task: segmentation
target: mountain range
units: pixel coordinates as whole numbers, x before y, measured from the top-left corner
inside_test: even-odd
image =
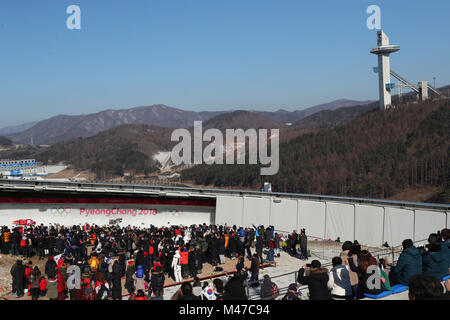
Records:
[[[34,123],[23,125],[23,131],[18,131],[21,126],[1,128],[1,133],[17,143],[30,144],[32,140],[34,145],[52,144],[80,137],[88,137],[122,124],[141,124],[152,125],[170,128],[185,128],[193,126],[194,120],[205,121],[233,111],[205,111],[199,112],[183,110],[161,104],[118,110],[107,110],[95,113],[83,115],[59,115]],[[324,110],[335,110],[343,107],[363,105],[367,105],[371,101],[359,101],[342,99],[328,103],[315,106],[301,110],[293,111],[279,110],[274,112],[252,111],[255,118],[250,122],[256,127],[265,126],[271,123],[276,126],[294,122]],[[258,118],[263,124],[257,124]]]

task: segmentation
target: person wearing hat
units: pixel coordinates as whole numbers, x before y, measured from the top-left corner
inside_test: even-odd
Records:
[[[331,300],[331,295],[328,289],[328,282],[329,280],[328,269],[322,267],[320,261],[316,260],[313,260],[310,265],[309,270],[307,270],[307,265],[302,266],[299,270],[297,280],[300,284],[304,285],[308,285],[310,300]]]
[[[132,277],[134,281],[135,294],[138,290],[142,290],[145,291],[145,287],[144,270],[142,265],[138,265],[135,273]]]
[[[417,274],[421,274],[423,269],[423,265],[422,256],[420,250],[414,246],[411,239],[407,239],[402,242],[403,250],[397,262],[396,266],[392,267],[389,273],[389,280],[392,285],[400,284],[408,286],[409,281],[413,275]]]
[[[297,288],[297,284],[295,283],[291,283],[288,288],[288,290],[284,297],[283,296],[282,300],[292,300],[297,301],[302,299],[299,298],[299,294]]]

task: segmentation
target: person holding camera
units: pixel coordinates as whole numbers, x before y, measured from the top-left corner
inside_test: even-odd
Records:
[[[331,294],[328,288],[328,284],[329,278],[328,269],[322,267],[320,261],[314,260],[309,264],[303,265],[299,270],[297,280],[300,284],[304,285],[308,285],[310,300],[331,300]]]

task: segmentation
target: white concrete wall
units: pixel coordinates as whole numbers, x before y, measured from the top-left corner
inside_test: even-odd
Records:
[[[297,227],[296,229],[299,233],[301,228],[306,228],[307,235],[314,236],[321,238],[324,238],[325,234],[325,217],[326,213],[325,202],[317,201],[302,200],[298,200],[298,210],[299,218]]]
[[[270,217],[270,225],[274,226],[276,230],[288,232],[292,232],[293,229],[297,228],[298,218],[298,210],[297,212],[298,200],[284,199],[279,202],[274,202],[272,198],[271,204]]]
[[[337,240],[338,236],[341,240],[346,239],[354,239],[354,227],[355,209],[352,204],[348,204],[331,202],[327,202],[326,223],[326,232],[325,239]]]
[[[408,238],[414,240],[414,210],[409,210],[390,207],[386,207],[385,212],[384,235],[383,241],[387,241],[390,246],[396,246],[401,245],[402,241]]]
[[[355,207],[356,212],[355,219],[355,238],[361,243],[371,246],[378,246],[383,243],[384,213],[384,208],[378,206],[360,205],[358,203]]]
[[[337,201],[311,200],[280,198],[274,203],[274,197],[267,196],[257,197],[245,197],[238,195],[234,196],[217,196],[216,222],[220,224],[226,223],[230,225],[235,224],[239,226],[249,227],[253,224],[274,225],[276,230],[287,233],[305,228],[308,236],[334,240],[338,237],[343,241],[356,239],[362,244],[374,247],[380,246],[387,241],[390,246],[400,246],[403,240],[409,238],[415,241],[426,239],[429,234],[448,226],[450,220],[443,211],[421,210],[408,209],[395,207],[391,205],[350,203],[341,203]]]
[[[242,226],[243,212],[243,205],[244,201],[242,197],[226,196],[217,196],[216,203],[216,223],[221,225],[225,225],[231,226],[235,225],[238,226]]]
[[[207,207],[179,206],[173,206],[153,205],[149,206],[143,205],[84,205],[67,204],[63,205],[24,204],[11,206],[10,204],[0,204],[0,225],[7,225],[11,227],[14,220],[27,219],[33,219],[36,223],[45,225],[58,223],[64,225],[72,225],[89,223],[101,225],[108,224],[110,219],[122,218],[121,225],[125,226],[129,225],[147,227],[151,224],[156,226],[175,225],[183,225],[200,224],[204,223],[209,224],[214,221],[215,209]],[[118,209],[123,210],[118,214],[112,213],[112,209]],[[156,214],[152,214],[151,210],[156,210]],[[85,210],[92,210],[90,213]]]
[[[244,197],[243,217],[243,221],[242,223],[244,227],[251,227],[254,223],[256,227],[260,224],[267,226],[269,225],[270,207],[270,198],[250,197]]]

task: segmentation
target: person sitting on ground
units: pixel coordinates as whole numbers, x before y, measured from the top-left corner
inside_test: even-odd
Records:
[[[350,280],[350,275],[348,270],[342,263],[342,259],[339,257],[333,257],[332,262],[333,268],[330,270],[328,283],[328,287],[331,291],[331,294],[334,299],[341,299],[350,300],[352,296],[352,292]]]
[[[418,274],[422,274],[422,256],[419,249],[414,246],[411,239],[407,239],[402,242],[403,250],[397,262],[396,266],[392,267],[389,273],[389,279],[392,285],[401,284],[407,286],[412,276]]]
[[[381,270],[385,272],[388,277],[390,272],[391,271],[393,262],[392,263],[392,258],[389,256],[385,256],[379,260],[379,266]]]
[[[345,241],[342,246],[342,251],[340,255],[342,261],[342,265],[346,266],[349,272],[350,280],[352,291],[352,298],[355,299],[359,297],[359,290],[358,277],[357,273],[350,269],[348,260],[350,256],[355,266],[359,265],[357,253],[360,247],[358,245],[354,245],[351,241]],[[352,255],[351,251],[356,253]]]
[[[260,294],[261,300],[274,300],[278,297],[279,293],[279,290],[277,285],[271,281],[271,280],[270,276],[266,274],[267,275],[264,275],[263,283],[261,286]]]
[[[443,277],[447,276],[449,273],[449,267],[447,264],[446,258],[442,249],[441,243],[436,242],[432,242],[427,245],[427,251],[423,257],[423,274],[428,275],[434,277],[437,281],[442,281]]]
[[[442,287],[441,283],[432,276],[422,274],[418,274],[410,278],[409,284],[409,293],[408,291],[409,300],[436,300],[443,299],[444,297],[443,287]]]
[[[308,285],[310,300],[327,300],[331,299],[331,295],[329,291],[327,286],[329,278],[328,269],[321,267],[321,263],[317,260],[313,260],[310,265],[303,266],[299,269],[298,274],[297,280],[300,284],[304,285]],[[310,268],[307,270],[307,266]]]
[[[366,294],[377,295],[385,291],[385,288],[382,281],[375,281],[375,284],[371,280],[375,272],[381,277],[381,273],[376,259],[366,250],[362,250],[359,255],[359,259],[361,264],[360,266],[355,266],[352,259],[349,259],[349,265],[351,270],[357,272],[359,279],[359,289],[362,294]]]
[[[443,253],[445,257],[447,266],[450,268],[450,229],[446,228],[441,231],[441,233],[443,242],[441,244]],[[449,271],[450,274],[450,270]]]

